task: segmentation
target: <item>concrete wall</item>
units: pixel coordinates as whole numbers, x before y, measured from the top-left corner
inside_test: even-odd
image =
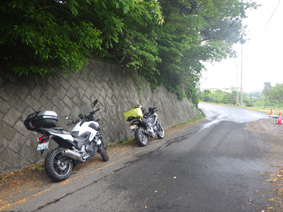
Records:
[[[160,120],[164,127],[168,127],[176,123],[182,122],[196,115],[197,112],[194,106],[186,99],[179,101],[176,95],[167,91],[165,87],[160,87],[152,94],[149,84],[144,80],[139,79],[132,74],[127,74],[117,66],[97,61],[91,60],[88,66],[84,72],[76,73],[71,73],[67,76],[61,76],[55,75],[44,78],[37,77],[21,78],[19,79],[13,75],[1,70],[0,83],[0,174],[20,169],[43,160],[47,152],[45,152],[42,157],[36,149],[38,142],[35,140],[42,135],[29,131],[24,127],[23,122],[30,113],[41,110],[55,110],[60,117],[58,125],[70,130],[66,125],[69,121],[60,119],[62,115],[67,115],[76,119],[81,107],[86,104],[90,105],[96,99],[100,100],[98,106],[101,110],[98,114],[98,118],[102,118],[100,124],[103,137],[106,142],[114,142],[127,136],[132,137],[133,135],[123,118],[123,112],[133,109],[135,105],[140,104],[147,108],[156,102],[159,110],[158,113]],[[49,150],[56,147],[56,143],[51,141],[51,145]]]

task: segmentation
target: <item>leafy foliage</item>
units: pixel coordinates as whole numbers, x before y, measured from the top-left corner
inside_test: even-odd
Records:
[[[256,106],[268,107],[271,106],[275,107],[276,106],[277,108],[283,106],[283,84],[277,84],[273,87],[270,82],[265,82],[264,85],[263,90],[262,92],[244,93],[243,97],[243,101],[246,106],[250,107],[255,105]],[[236,105],[237,92],[236,88],[232,88],[224,90],[225,91],[218,89],[206,89],[203,91],[199,93],[200,100],[205,102],[218,103],[234,105]]]
[[[223,90],[219,89],[205,89],[204,91],[200,92],[200,100],[206,102],[222,104],[235,105],[239,105],[239,99],[240,94],[239,93],[237,98],[237,89],[233,87],[232,88]],[[252,94],[243,93],[243,102],[245,105],[245,106],[249,107],[253,106],[253,101]]]
[[[0,39],[1,58],[11,70],[19,75],[27,75],[31,73],[37,73],[43,76],[48,73],[56,71],[56,68],[61,69],[70,68],[74,70],[81,70],[86,64],[86,57],[90,56],[90,49],[100,50],[102,41],[100,37],[101,32],[90,22],[77,16],[78,12],[75,7],[78,3],[75,1],[70,1],[67,3],[61,3],[58,1],[31,1],[19,0],[17,1],[1,1],[0,10],[4,18],[0,20],[0,31],[2,35]]]
[[[283,84],[276,84],[275,86],[271,86],[271,83],[267,82],[263,84],[265,85],[265,87],[263,93],[265,101],[265,103],[270,103],[274,104],[283,105]]]
[[[79,71],[87,64],[87,58],[98,58],[118,64],[128,69],[137,71],[149,81],[154,88],[162,84],[167,85],[168,89],[178,94],[180,98],[189,97],[196,105],[198,102],[198,84],[202,69],[204,69],[203,62],[208,61],[218,61],[229,56],[233,56],[232,44],[243,41],[243,31],[242,20],[245,16],[245,10],[256,5],[238,0],[164,0],[159,2],[154,0],[88,0],[84,1],[72,0],[61,1],[57,0],[43,0],[39,1],[17,0],[10,1],[4,0],[0,3],[1,18],[0,23],[0,62],[19,76],[35,73],[43,76],[49,73],[57,71],[64,71],[68,69]]]
[[[241,42],[242,36],[242,26],[241,21],[245,16],[245,12],[244,7],[251,7],[256,5],[250,4],[246,4],[236,0],[198,0],[194,1],[186,0],[182,1],[164,0],[161,4],[164,16],[165,24],[159,27],[159,38],[157,41],[159,45],[160,53],[159,53],[162,63],[158,64],[158,70],[162,70],[161,74],[162,82],[168,85],[171,90],[179,94],[180,99],[187,95],[196,105],[198,101],[197,91],[201,70],[204,69],[203,62],[208,61],[219,61],[229,56],[233,56],[233,52],[231,48],[233,43]]]

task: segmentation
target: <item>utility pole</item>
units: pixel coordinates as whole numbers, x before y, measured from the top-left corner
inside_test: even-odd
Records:
[[[236,106],[239,106],[239,84],[238,75],[239,69],[238,60],[234,63],[236,63],[235,67],[236,65],[236,93],[237,91],[236,100]]]
[[[241,106],[243,106],[243,49],[242,44],[243,46],[242,42],[243,44],[243,36],[242,34],[241,47],[241,86],[240,90],[241,94]]]
[[[238,78],[238,65],[237,68],[237,72],[236,76],[237,88],[237,93],[236,102],[236,106],[237,106],[241,105],[239,103],[239,91]]]

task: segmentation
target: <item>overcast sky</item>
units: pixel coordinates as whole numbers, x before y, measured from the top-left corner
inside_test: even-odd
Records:
[[[248,26],[247,30],[249,41],[243,45],[243,91],[246,92],[261,91],[264,86],[264,82],[271,82],[272,86],[273,86],[277,83],[283,84],[283,1],[277,0],[256,0],[256,2],[262,5],[262,6],[255,10],[247,11],[249,17],[244,21]],[[225,60],[218,63],[211,64],[207,64],[207,71],[203,72],[200,86],[202,89],[209,88],[221,88],[219,89],[234,87],[240,87],[241,63],[240,44],[234,47],[238,52],[238,58]],[[272,15],[275,10],[275,13]]]

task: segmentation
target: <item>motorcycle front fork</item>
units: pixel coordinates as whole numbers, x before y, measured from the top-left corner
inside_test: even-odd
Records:
[[[104,149],[107,149],[106,145],[101,135],[99,137],[100,141],[101,139],[101,144]]]

